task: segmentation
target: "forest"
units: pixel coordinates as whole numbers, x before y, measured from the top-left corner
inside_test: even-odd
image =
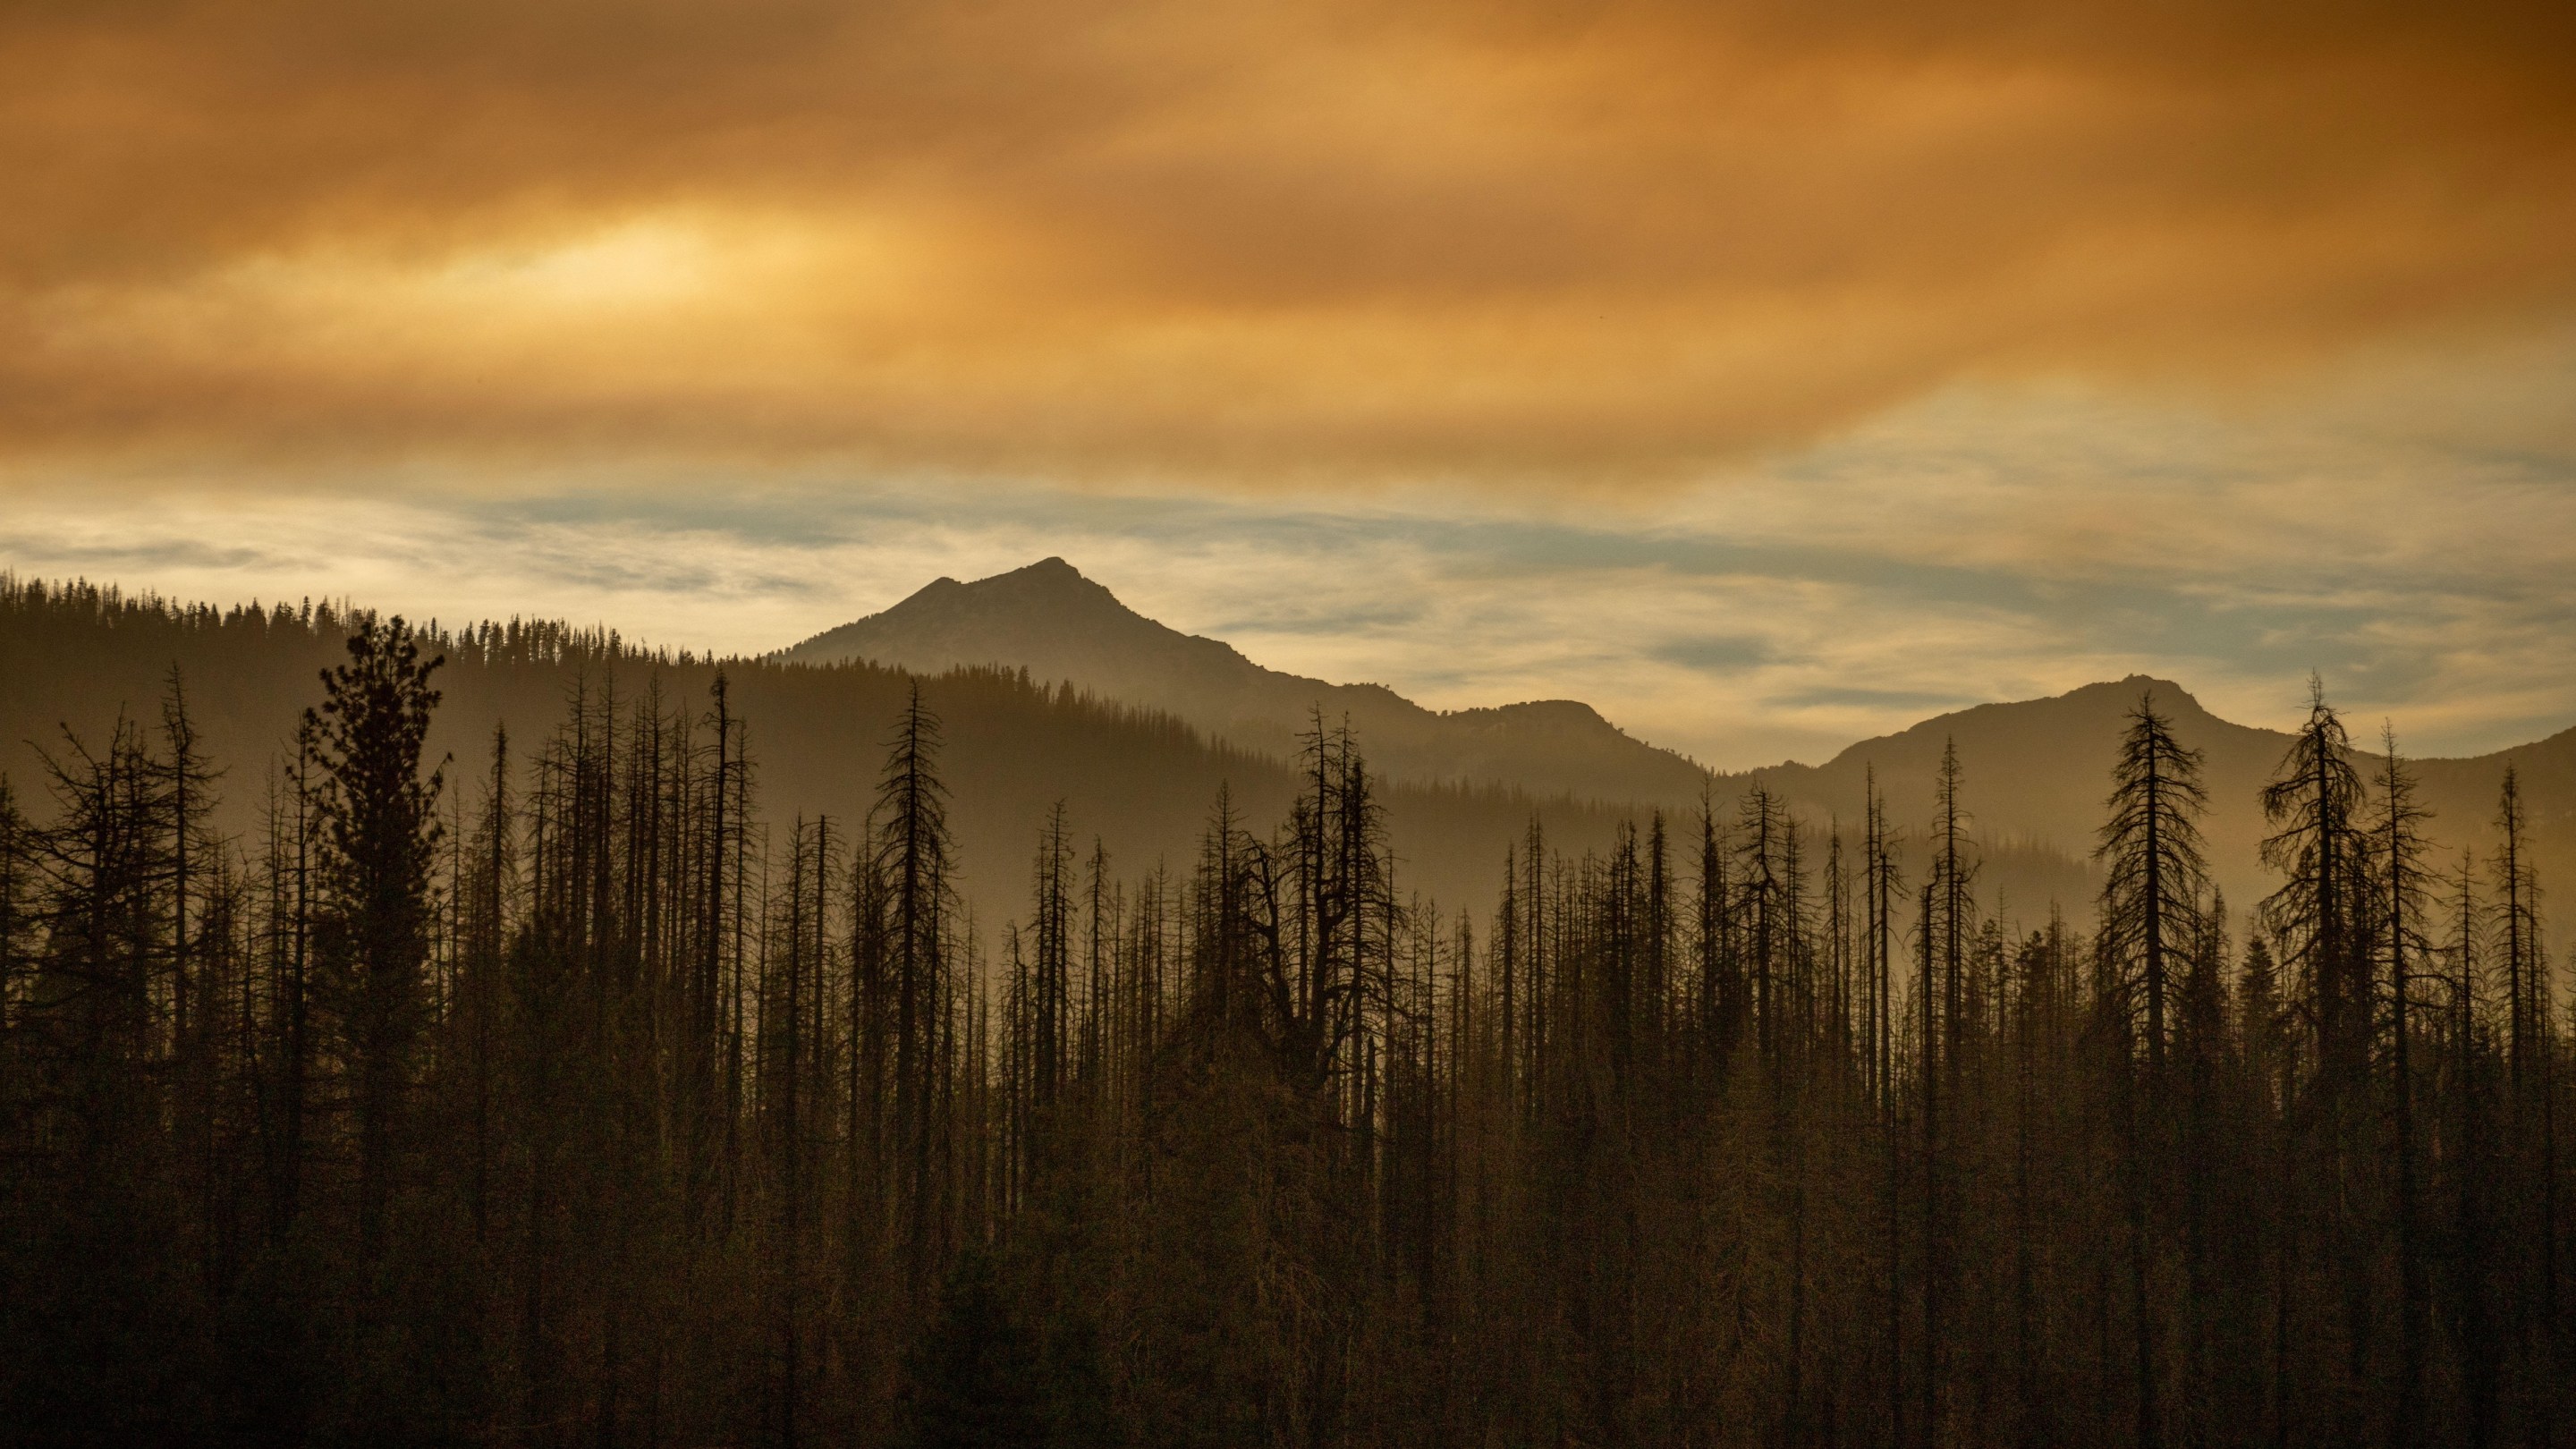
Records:
[[[890,671],[840,812],[772,809],[753,694],[803,670],[645,656],[509,624],[449,630],[305,608],[257,624],[333,635],[282,749],[226,759],[208,749],[197,679],[176,663],[109,725],[43,739],[40,773],[0,784],[0,1424],[20,1443],[695,1445],[2562,1445],[2575,1438],[2576,1322],[2562,1132],[2573,1018],[2555,979],[2521,783],[2500,770],[2488,820],[2434,820],[2393,735],[2355,743],[2321,687],[2262,796],[2269,893],[2225,902],[2203,858],[2201,754],[2146,694],[2100,748],[2103,809],[2085,896],[2004,910],[1973,821],[1981,782],[1947,760],[1928,817],[1816,820],[1757,782],[1680,809],[1572,816],[1485,800],[1487,889],[1447,906],[1406,872],[1364,738],[1318,714],[1294,762],[1189,756],[1205,793],[1173,839],[1117,849],[1074,799],[1029,811],[1009,895],[967,886],[953,822],[972,806],[937,692]],[[495,659],[577,656],[542,699],[465,750],[431,748],[447,681]],[[96,599],[13,584],[12,608],[97,613]]]

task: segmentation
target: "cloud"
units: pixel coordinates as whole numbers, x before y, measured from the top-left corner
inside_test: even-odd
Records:
[[[1771,655],[1769,643],[1757,637],[1734,635],[1708,635],[1677,638],[1660,643],[1648,651],[1650,658],[1719,676],[1738,672],[1767,661]]]
[[[1811,759],[1962,702],[2036,697],[2139,672],[2178,680],[2229,719],[2294,725],[2313,668],[2355,720],[2392,717],[2413,750],[2473,754],[2543,736],[2576,721],[2576,620],[2562,582],[2576,566],[2576,470],[2544,450],[2463,445],[2440,407],[2407,418],[2383,397],[2374,430],[2348,425],[2366,395],[2334,396],[2292,425],[2050,388],[1954,389],[1815,446],[1672,494],[1655,510],[1564,507],[1426,490],[1364,498],[1100,491],[816,470],[795,478],[671,467],[616,493],[581,472],[529,477],[522,495],[499,499],[419,466],[353,473],[344,495],[233,496],[186,475],[147,490],[60,490],[22,495],[0,535],[0,565],[47,576],[80,572],[198,599],[343,595],[417,617],[562,616],[674,647],[760,653],[892,604],[937,575],[974,579],[1060,553],[1149,617],[1232,643],[1263,665],[1331,680],[1380,682],[1437,709],[1580,698],[1636,734],[1726,768]]]
[[[2565,580],[2576,551],[2576,14],[2563,5],[2075,4],[2032,1],[1436,0],[1426,5],[754,0],[382,0],[112,0],[0,12],[0,561],[206,595],[352,593],[418,614],[555,613],[690,647],[766,649],[890,602],[937,573],[970,578],[1061,552],[1148,612],[1300,673],[1382,681],[1440,707],[1570,695],[1719,764],[1754,764],[1912,722],[1908,701],[2026,697],[2139,670],[2178,677],[2236,717],[2277,722],[2314,666],[2361,717],[2390,711],[2421,749],[2483,749],[2563,724],[2576,707]]]
[[[1957,384],[2066,375],[2230,391],[2395,340],[2431,347],[2565,313],[2576,289],[2576,32],[2564,5],[2099,7],[1992,0],[1831,7],[1553,0],[1448,5],[981,3],[394,0],[372,5],[137,3],[12,8],[0,29],[0,454],[23,461],[145,454],[271,471],[469,457],[502,472],[578,459],[706,460],[1112,481],[1509,480],[1566,492],[1696,476],[1713,461],[1775,455]]]

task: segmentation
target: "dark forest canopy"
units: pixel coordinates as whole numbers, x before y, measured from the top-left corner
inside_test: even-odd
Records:
[[[291,736],[319,671],[339,660],[351,608],[326,602],[217,609],[86,586],[0,579],[0,772],[26,781],[67,725],[84,738],[102,738],[121,716],[150,716],[175,665],[184,676],[205,748],[233,772],[218,807],[221,828],[237,835],[254,825],[261,773],[293,752]],[[947,774],[973,785],[957,799],[960,887],[969,898],[1003,914],[1017,908],[1029,833],[1059,799],[1087,841],[1094,834],[1131,866],[1182,851],[1220,784],[1263,815],[1284,809],[1296,786],[1287,764],[1214,742],[1174,719],[998,669],[958,669],[921,680],[948,728]],[[497,725],[528,733],[547,730],[580,691],[701,699],[720,665],[711,659],[632,645],[611,631],[515,620],[422,632],[446,658],[429,757],[479,758]],[[868,808],[879,736],[916,676],[864,663],[811,666],[732,658],[721,663],[760,757],[763,797],[772,815],[856,820]],[[1583,845],[1607,842],[1617,814],[1566,798],[1536,799],[1502,788],[1396,786],[1385,792],[1392,833],[1411,888],[1459,902],[1491,890],[1490,843],[1540,809],[1552,830]],[[2072,864],[2051,859],[2042,868],[2072,876]]]
[[[2409,761],[2355,750],[2322,694],[2264,786],[2266,895],[2229,906],[2208,871],[2203,747],[2142,696],[2104,747],[2096,860],[2054,904],[1997,910],[1999,859],[1973,831],[1980,777],[1945,750],[1927,811],[1812,820],[1759,781],[1677,810],[1554,816],[1507,797],[1452,797],[1454,830],[1484,830],[1482,891],[1463,909],[1417,889],[1397,846],[1401,808],[1349,731],[1321,720],[1289,763],[1223,755],[1181,730],[1011,677],[721,668],[539,625],[433,635],[323,611],[215,616],[21,588],[9,669],[89,669],[119,631],[128,709],[54,740],[0,806],[0,1418],[34,1442],[774,1444],[2545,1444],[2563,1442],[2576,1357],[2567,1161],[2569,1008],[2551,965],[2519,782],[2499,778],[2476,851],[2438,845]],[[979,793],[1030,790],[996,741],[1017,711],[1115,784],[1023,805],[1008,894],[991,864],[969,902],[959,864]],[[781,799],[772,715],[865,703],[828,735],[842,802],[827,810]],[[1143,782],[1196,797],[1137,811],[1113,843],[1085,815]],[[247,732],[283,690],[300,703],[282,754]]]
[[[976,667],[920,676],[863,662],[811,665],[733,658],[721,662],[761,758],[761,783],[770,815],[856,819],[867,809],[878,734],[918,677],[947,725],[946,775],[960,784],[955,821],[961,894],[994,919],[1019,909],[1028,836],[1059,800],[1084,840],[1096,836],[1128,866],[1179,860],[1220,784],[1258,817],[1283,811],[1297,784],[1289,761],[1213,740],[1175,718],[1004,670]],[[318,671],[338,660],[351,608],[326,601],[216,609],[90,586],[0,579],[0,772],[25,781],[68,726],[85,739],[105,735],[121,715],[148,716],[175,665],[185,678],[205,748],[237,777],[217,802],[219,827],[236,835],[254,825],[258,774],[292,753],[291,735]],[[446,659],[428,750],[433,759],[478,757],[495,727],[545,729],[581,690],[701,697],[720,665],[708,658],[634,646],[610,631],[515,619],[451,629],[420,625]],[[1626,808],[1496,785],[1386,783],[1381,795],[1405,890],[1481,911],[1491,906],[1494,843],[1538,813],[1552,835],[1574,850],[1606,847]],[[1989,881],[2017,908],[2043,913],[2049,897],[2082,898],[2092,887],[2083,862],[2060,849],[1988,833]]]

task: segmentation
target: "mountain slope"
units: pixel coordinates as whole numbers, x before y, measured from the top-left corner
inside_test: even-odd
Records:
[[[1898,733],[1854,744],[1822,766],[1787,764],[1750,773],[1812,812],[1859,820],[1868,772],[1874,768],[1893,820],[1911,826],[1932,816],[1934,777],[1946,742],[1956,741],[1963,775],[1962,801],[1983,838],[2024,842],[2080,856],[2090,852],[2110,786],[2110,769],[2129,711],[2150,694],[2184,745],[2205,752],[2203,776],[2212,809],[2203,824],[2213,876],[2237,907],[2249,907],[2278,883],[2260,864],[2259,847],[2267,829],[2256,798],[2293,742],[2288,733],[2236,724],[2209,713],[2187,690],[2172,681],[2135,676],[2037,700],[1984,705],[1927,720]],[[2531,817],[2536,859],[2545,876],[2564,880],[2576,869],[2576,729],[2534,743],[2483,757],[2413,761],[2422,803],[2434,813],[2430,832],[2448,853],[2438,864],[2455,864],[2460,848],[2489,849],[2502,774],[2508,762],[2519,770]],[[2377,759],[2356,752],[2355,763],[2370,777]]]
[[[2210,863],[2234,905],[2248,907],[2276,884],[2256,858],[2264,827],[2255,798],[2291,737],[2218,719],[2174,682],[2135,676],[2044,699],[1978,706],[1851,746],[1823,765],[1785,764],[1713,781],[1722,809],[1760,779],[1814,820],[1856,827],[1872,768],[1910,845],[1909,874],[1919,880],[1935,770],[1945,741],[1956,739],[1964,768],[1964,799],[1987,862],[1983,890],[2027,925],[2055,900],[2084,922],[2093,887],[2085,868],[2125,713],[2150,689],[2185,743],[2208,752]],[[1066,800],[1078,837],[1099,833],[1121,861],[1183,867],[1220,785],[1253,822],[1274,820],[1297,784],[1277,758],[1295,743],[1277,724],[1262,756],[1212,742],[1180,722],[984,670],[931,677],[924,686],[950,726],[950,778],[967,875],[989,922],[1021,910],[1031,843],[1049,805]],[[36,751],[64,752],[63,725],[96,748],[119,716],[153,725],[171,666],[180,667],[206,748],[230,770],[221,785],[227,830],[254,830],[268,774],[341,642],[329,616],[186,610],[22,587],[0,588],[0,777],[41,814],[46,774]],[[1581,705],[1435,714],[1372,687],[1335,687],[1262,671],[1228,648],[1135,620],[1147,645],[1184,649],[1253,697],[1287,679],[1286,697],[1348,707],[1372,762],[1391,754],[1383,734],[1407,730],[1431,780],[1468,774],[1435,752],[1455,745],[1495,784],[1466,788],[1398,784],[1387,792],[1392,840],[1406,864],[1406,884],[1483,913],[1502,859],[1537,802],[1511,784],[1565,798],[1543,806],[1551,841],[1575,853],[1607,845],[1618,811],[1585,802],[1582,781],[1618,774],[1600,765],[1602,740],[1647,762],[1617,796],[1688,814],[1704,778],[1684,762],[1619,735]],[[770,816],[825,812],[844,823],[864,815],[882,754],[880,736],[915,676],[872,665],[803,666],[730,660],[736,712],[748,722]],[[449,779],[470,800],[496,724],[507,723],[523,763],[576,691],[614,688],[622,700],[658,683],[668,701],[702,709],[714,664],[609,654],[586,636],[537,630],[509,648],[452,650],[430,752],[455,755]],[[2415,763],[2442,866],[2492,846],[2497,785],[2508,762],[2522,773],[2536,868],[2552,890],[2576,880],[2576,729],[2484,757]],[[1581,770],[1549,764],[1550,731],[1561,727]]]
[[[1182,634],[1126,609],[1110,591],[1054,558],[971,584],[942,578],[890,609],[818,635],[774,657],[807,663],[864,658],[920,671],[999,663],[1139,706],[1167,711],[1234,745],[1274,757],[1289,757],[1314,710],[1353,722],[1373,762],[1396,779],[1507,784],[1533,793],[1691,810],[1706,778],[1692,762],[1624,735],[1587,706],[1564,700],[1446,713],[1428,711],[1377,685],[1337,685],[1265,669],[1221,641]],[[2211,810],[2204,824],[2214,879],[2240,909],[2277,885],[2258,857],[2266,828],[2257,799],[2292,737],[2215,717],[2178,683],[2135,675],[2042,699],[1979,705],[1851,746],[1823,765],[1784,764],[1716,779],[1722,800],[1760,779],[1818,819],[1860,820],[1866,775],[1874,768],[1894,821],[1918,837],[1932,812],[1933,779],[1946,741],[1956,740],[1964,772],[1963,800],[1992,865],[1987,882],[2026,917],[2052,898],[2079,912],[2093,888],[2085,868],[2108,790],[2110,765],[2129,711],[2150,692],[2188,745],[2203,750]],[[2489,849],[2502,770],[2509,761],[2522,773],[2537,864],[2549,879],[2576,877],[2576,729],[2525,746],[2477,758],[2415,762],[2424,804],[2435,812],[2433,835],[2451,863],[2462,848]]]
[[[1176,719],[978,669],[918,676],[862,663],[811,668],[754,660],[673,659],[615,647],[599,635],[545,626],[511,628],[504,643],[448,639],[426,754],[446,761],[448,803],[472,811],[482,797],[495,727],[506,726],[520,781],[574,699],[614,696],[622,714],[654,690],[668,711],[700,717],[719,667],[728,675],[732,714],[749,733],[759,809],[779,831],[798,816],[828,815],[840,830],[864,819],[873,803],[887,731],[916,681],[946,727],[941,763],[964,886],[987,929],[1026,910],[1030,865],[1040,825],[1060,801],[1077,841],[1102,840],[1122,876],[1151,870],[1158,859],[1183,877],[1221,789],[1248,827],[1266,831],[1283,816],[1302,782],[1288,766],[1213,742]],[[277,762],[290,756],[299,712],[320,699],[320,671],[345,657],[343,622],[329,610],[269,612],[170,606],[83,587],[58,592],[0,577],[0,782],[37,819],[51,814],[45,758],[104,748],[119,719],[156,732],[172,670],[178,670],[201,749],[220,769],[216,828],[255,841]],[[1574,853],[1606,846],[1616,823],[1611,811],[1571,801],[1537,802],[1505,788],[1454,789],[1395,784],[1383,792],[1390,842],[1404,863],[1398,886],[1483,913],[1507,848],[1539,812],[1552,840]]]
[[[1279,758],[1292,758],[1318,709],[1328,723],[1348,717],[1378,767],[1395,779],[1426,783],[1506,783],[1539,796],[1566,794],[1606,801],[1668,801],[1695,796],[1703,772],[1690,761],[1625,735],[1585,704],[1560,699],[1442,713],[1428,710],[1377,684],[1340,685],[1266,669],[1220,641],[1183,634],[1137,613],[1058,557],[968,584],[942,577],[885,611],[816,635],[773,656],[783,662],[820,664],[862,659],[919,672],[988,665],[1027,669],[1040,682],[1066,680],[1102,697],[1173,714],[1232,744]]]

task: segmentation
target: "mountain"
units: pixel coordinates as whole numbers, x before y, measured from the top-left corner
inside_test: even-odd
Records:
[[[1376,684],[1339,685],[1265,669],[1222,641],[1184,634],[1134,612],[1060,558],[967,584],[942,577],[890,609],[815,636],[772,657],[811,664],[860,659],[918,671],[995,664],[1173,715],[1254,754],[1287,759],[1317,708],[1331,721],[1348,716],[1375,764],[1397,780],[1494,784],[1550,796],[1691,811],[1708,776],[1691,761],[1628,736],[1583,703],[1550,701],[1450,712],[1431,712]],[[2052,899],[2080,912],[2096,887],[2088,863],[2126,715],[2150,694],[2187,745],[2202,750],[2211,809],[2204,823],[2213,878],[2238,908],[2249,907],[2277,884],[2258,858],[2266,827],[2256,798],[2292,741],[2287,733],[2237,724],[2212,714],[2180,683],[2138,675],[2040,699],[1979,705],[1852,745],[1821,766],[1790,763],[1715,778],[1717,795],[1729,800],[1758,779],[1815,819],[1857,823],[1873,768],[1894,820],[1920,838],[1932,813],[1934,776],[1945,745],[1955,740],[1964,773],[1963,798],[1988,865],[1985,884],[2027,919]],[[2413,761],[2435,839],[2448,851],[2490,848],[2501,774],[2509,762],[2520,771],[2531,818],[2535,861],[2547,879],[2576,879],[2576,729],[2485,757]]]
[[[776,830],[824,814],[842,831],[867,816],[885,754],[883,738],[916,682],[945,726],[941,762],[964,887],[988,930],[1025,911],[1034,846],[1050,808],[1062,802],[1075,840],[1104,844],[1122,878],[1153,870],[1158,859],[1183,879],[1221,790],[1247,826],[1265,832],[1286,813],[1302,781],[1282,762],[1210,740],[1180,720],[979,667],[920,676],[865,663],[804,667],[762,660],[711,660],[638,651],[596,632],[513,624],[493,637],[478,630],[444,633],[427,757],[446,760],[447,802],[471,810],[482,797],[495,727],[507,727],[521,791],[533,784],[526,771],[576,699],[615,700],[621,716],[656,692],[665,711],[701,718],[720,667],[754,759],[758,809]],[[343,658],[346,618],[326,606],[298,611],[176,605],[87,586],[49,587],[0,575],[0,786],[38,819],[51,815],[47,761],[103,749],[121,719],[157,733],[173,670],[182,682],[201,751],[225,772],[217,783],[217,829],[246,841],[257,839],[277,763],[289,757],[299,712],[320,701],[320,671]],[[1383,790],[1389,841],[1404,863],[1399,888],[1484,912],[1507,847],[1539,812],[1551,839],[1575,854],[1609,844],[1615,813],[1576,800],[1535,801],[1509,788],[1394,784]]]
[[[1371,761],[1407,758],[1409,776],[1386,789],[1391,839],[1405,864],[1405,886],[1484,914],[1506,849],[1538,809],[1555,844],[1575,854],[1606,846],[1629,801],[1689,814],[1706,777],[1686,761],[1621,734],[1580,704],[1436,714],[1374,686],[1335,686],[1264,670],[1217,641],[1187,637],[1136,615],[1055,561],[977,584],[936,583],[896,609],[834,632],[930,675],[874,664],[727,660],[736,711],[750,729],[766,813],[776,822],[821,812],[844,824],[864,815],[882,757],[881,734],[917,678],[948,725],[947,775],[966,875],[989,923],[1021,912],[1033,840],[1048,808],[1065,801],[1077,839],[1100,835],[1125,872],[1160,859],[1182,872],[1220,787],[1248,821],[1266,828],[1295,793],[1293,724],[1312,704],[1352,718]],[[2210,865],[2233,904],[2248,907],[2275,884],[2257,859],[2264,828],[2256,798],[2291,737],[2213,716],[2178,682],[2135,676],[2041,699],[1976,706],[1850,746],[1822,765],[1782,764],[1712,781],[1723,807],[1759,780],[1815,821],[1857,826],[1870,770],[1912,843],[1909,870],[1917,878],[1943,744],[1955,739],[1984,870],[1981,893],[2028,924],[2054,900],[2083,921],[2096,884],[2086,864],[2125,713],[2150,691],[2185,743],[2207,753]],[[211,609],[0,580],[0,778],[41,815],[47,775],[38,751],[65,754],[65,727],[94,749],[123,717],[154,726],[171,668],[180,669],[205,746],[222,765],[225,829],[254,833],[272,768],[341,642],[330,613]],[[493,727],[505,723],[524,763],[577,693],[660,691],[673,706],[701,710],[716,664],[618,650],[604,638],[543,626],[513,629],[506,644],[451,642],[431,744],[464,799],[475,798]],[[2537,867],[2547,888],[2576,881],[2576,729],[2489,756],[2414,762],[2443,865],[2492,846],[2497,787],[2507,763],[2521,771]],[[1005,580],[1058,603],[1055,653],[1013,660],[975,616]],[[1164,710],[1192,677],[1203,680],[1202,715],[1238,723],[1219,739]],[[955,622],[947,654],[883,622],[905,613]],[[981,652],[1013,669],[947,668]],[[1082,680],[1090,700],[1035,677]],[[1132,660],[1100,641],[1129,640]]]
[[[1393,779],[1425,784],[1504,784],[1544,797],[1567,795],[1608,802],[1662,802],[1695,798],[1704,773],[1693,761],[1625,735],[1586,704],[1557,699],[1447,712],[1430,711],[1377,684],[1335,684],[1263,668],[1221,641],[1182,633],[1136,612],[1059,557],[967,584],[941,577],[891,608],[819,634],[771,656],[785,663],[827,664],[861,659],[921,673],[988,665],[1027,670],[1039,683],[1066,681],[1102,697],[1169,713],[1228,743],[1279,759],[1292,759],[1318,711],[1328,724],[1348,718],[1372,762]]]
[[[2174,681],[2136,675],[2037,700],[1983,705],[1929,719],[1895,734],[1855,743],[1821,766],[1786,764],[1749,773],[1809,812],[1854,821],[1861,817],[1867,775],[1873,768],[1893,819],[1908,826],[1932,818],[1934,776],[1946,744],[1956,742],[1962,771],[1963,806],[1988,844],[2007,841],[2076,856],[2089,854],[2101,819],[2116,745],[2131,710],[2147,697],[2172,721],[2179,741],[2204,753],[2203,779],[2211,809],[2203,823],[2212,875],[2236,907],[2248,907],[2277,885],[2258,858],[2266,827],[2256,798],[2292,743],[2291,734],[2222,720]],[[2576,728],[2538,742],[2477,758],[2412,760],[2421,803],[2433,812],[2429,833],[2451,853],[2439,864],[2454,865],[2460,848],[2489,849],[2503,771],[2511,763],[2521,776],[2537,863],[2545,878],[2566,880],[2576,868]],[[2377,757],[2357,750],[2353,758],[2367,778],[2376,770]]]

